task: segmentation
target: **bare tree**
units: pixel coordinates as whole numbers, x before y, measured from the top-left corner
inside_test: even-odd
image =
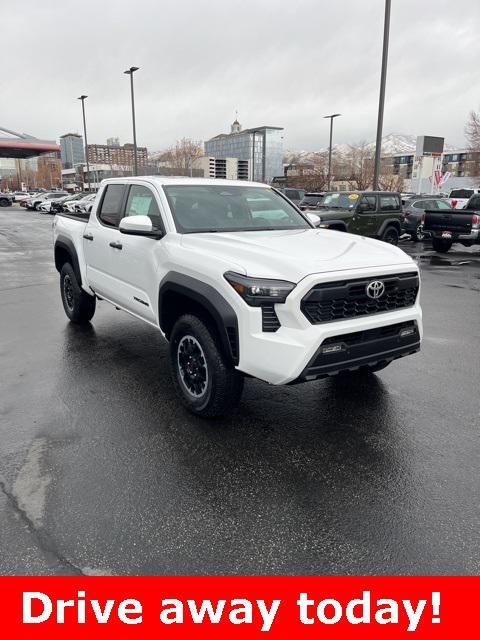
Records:
[[[404,187],[404,179],[402,176],[394,174],[381,174],[379,177],[379,188],[384,191],[402,192]]]
[[[473,163],[471,170],[471,175],[478,175],[480,168],[480,112],[476,112],[472,110],[469,115],[465,127],[465,135],[469,144],[469,149]]]
[[[172,168],[183,171],[182,173],[187,174],[191,171],[193,162],[196,159],[204,155],[203,147],[201,141],[197,141],[186,138],[182,138],[181,140],[177,140],[176,144],[167,150],[168,157],[168,161]]]
[[[371,146],[365,141],[361,141],[352,145],[349,145],[350,149],[345,158],[345,162],[347,166],[350,180],[356,183],[358,190],[365,190],[371,187],[373,181],[374,165],[373,161],[374,151]]]

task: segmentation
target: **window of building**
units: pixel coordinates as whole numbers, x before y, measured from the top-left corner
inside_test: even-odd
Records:
[[[121,217],[121,210],[125,186],[122,184],[109,184],[106,188],[103,198],[99,215],[100,220],[106,225],[116,227],[118,227]]]

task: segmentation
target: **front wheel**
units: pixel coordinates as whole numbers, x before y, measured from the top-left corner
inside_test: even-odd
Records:
[[[83,290],[79,284],[72,266],[70,263],[65,263],[62,268],[60,276],[60,286],[63,305],[66,314],[70,321],[79,324],[90,322],[95,312],[96,304],[96,300],[94,296],[90,295]]]
[[[433,249],[438,252],[443,253],[447,253],[450,249],[452,245],[453,244],[451,240],[447,240],[440,238],[435,238],[435,236],[432,240]]]
[[[383,241],[394,245],[398,245],[399,237],[399,233],[395,226],[390,226],[386,228],[381,237]]]
[[[188,314],[179,318],[174,327],[170,339],[170,358],[172,378],[175,389],[182,402],[188,410],[199,416],[208,418],[219,417],[238,404],[243,390],[243,376],[231,366],[217,346],[218,339],[210,326],[197,316]]]

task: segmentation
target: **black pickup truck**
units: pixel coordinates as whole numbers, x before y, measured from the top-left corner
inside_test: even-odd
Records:
[[[448,252],[453,243],[459,243],[468,247],[476,244],[480,244],[480,194],[473,194],[464,209],[438,210],[426,210],[424,217],[423,229],[431,234],[432,238],[433,248],[437,251],[443,253]]]

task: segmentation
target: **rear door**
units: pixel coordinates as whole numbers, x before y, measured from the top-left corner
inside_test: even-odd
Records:
[[[110,266],[110,275],[115,287],[115,300],[120,306],[150,322],[156,322],[156,310],[158,295],[158,287],[161,275],[157,273],[157,264],[166,262],[164,244],[161,239],[123,234],[118,232],[118,244],[122,246],[112,250]],[[127,185],[125,196],[124,216],[146,215],[151,218],[153,229],[165,233],[165,228],[161,213],[160,204],[156,192],[148,183],[142,184]]]
[[[101,201],[96,213],[96,218],[87,224],[83,237],[84,254],[86,259],[87,279],[93,290],[101,296],[113,302],[117,302],[118,288],[115,276],[113,275],[115,262],[121,249],[117,247],[123,241],[118,226],[123,214],[125,199],[126,185],[119,183],[111,183],[106,185],[101,197]]]
[[[378,199],[379,203],[377,217],[375,234],[380,234],[384,223],[388,220],[395,219],[401,222],[402,209],[401,208],[401,200],[399,195],[394,193],[389,193],[385,194],[379,194]]]

